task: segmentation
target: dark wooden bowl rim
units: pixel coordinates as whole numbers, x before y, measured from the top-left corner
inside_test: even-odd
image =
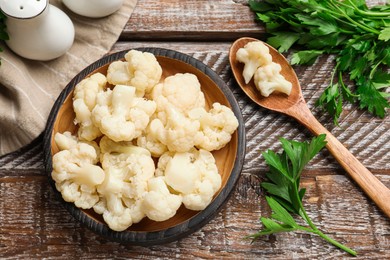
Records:
[[[45,170],[48,176],[49,182],[58,198],[73,217],[85,226],[96,233],[118,242],[144,246],[149,245],[167,243],[178,239],[198,230],[208,222],[219,211],[226,201],[233,189],[239,177],[243,166],[245,154],[245,134],[244,121],[238,104],[232,92],[222,79],[212,70],[199,60],[187,55],[173,50],[158,48],[137,48],[137,50],[149,52],[157,56],[162,56],[181,61],[189,64],[208,76],[218,87],[223,92],[239,122],[239,126],[237,130],[238,142],[234,166],[225,186],[214,199],[208,207],[187,220],[175,226],[162,230],[150,232],[128,230],[121,232],[117,232],[110,229],[105,224],[95,221],[87,214],[72,203],[68,203],[63,200],[60,193],[56,190],[54,181],[51,177],[52,167],[52,160],[51,145],[53,126],[56,120],[57,114],[68,95],[72,92],[75,86],[88,75],[100,67],[117,60],[121,60],[129,50],[122,51],[105,56],[87,67],[74,77],[63,90],[56,101],[50,113],[44,135],[44,148]]]

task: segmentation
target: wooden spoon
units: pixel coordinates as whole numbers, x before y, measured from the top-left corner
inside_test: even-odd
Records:
[[[295,72],[283,55],[272,47],[265,43],[268,46],[274,62],[279,63],[282,68],[281,74],[292,83],[292,90],[289,96],[282,93],[273,93],[268,97],[262,97],[254,84],[253,79],[246,85],[242,73],[244,64],[237,61],[236,54],[239,48],[244,47],[248,42],[260,40],[244,37],[235,41],[230,48],[229,57],[230,64],[234,75],[239,85],[248,96],[256,103],[262,107],[288,115],[294,118],[316,135],[322,134],[326,134],[327,148],[335,158],[348,173],[351,177],[388,217],[390,217],[390,190],[381,182],[360,162],[322,125],[316,119],[309,109],[303,97],[298,79]]]

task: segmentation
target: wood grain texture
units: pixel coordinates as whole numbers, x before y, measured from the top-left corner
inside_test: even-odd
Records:
[[[263,37],[264,30],[259,24],[255,22],[255,14],[248,9],[247,1],[218,0],[214,1],[204,0],[189,1],[173,0],[156,1],[150,0],[140,0],[125,29],[120,39],[124,40],[192,40],[211,41],[215,40],[220,41],[229,40],[243,36]]]
[[[219,74],[232,90],[239,103],[244,117],[248,141],[246,158],[239,182],[227,204],[217,216],[199,231],[182,239],[165,245],[145,247],[133,246],[111,242],[82,227],[69,214],[54,197],[45,176],[42,161],[42,147],[40,139],[25,150],[0,158],[0,218],[1,222],[0,241],[0,257],[5,258],[86,258],[103,259],[112,257],[142,259],[151,257],[165,259],[176,258],[187,260],[189,256],[200,259],[251,259],[255,258],[270,259],[315,259],[342,258],[346,255],[318,238],[302,233],[280,234],[264,238],[252,244],[242,238],[260,228],[258,216],[270,214],[259,185],[266,171],[266,167],[260,153],[267,149],[280,150],[279,137],[284,137],[299,140],[306,140],[311,137],[310,133],[292,119],[260,108],[247,98],[237,86],[232,77],[227,58],[229,43],[208,46],[201,43],[169,43],[131,42],[117,45],[114,50],[151,46],[157,46],[174,49],[188,54],[203,61]],[[390,255],[390,222],[348,177],[330,154],[325,149],[309,164],[304,173],[302,183],[308,190],[306,201],[307,210],[314,222],[328,234],[358,251],[359,255],[358,259],[382,259]],[[341,128],[330,127],[334,135],[352,148],[359,160],[373,162],[366,165],[385,185],[390,186],[389,140],[389,119],[379,120],[350,106],[343,114]],[[325,71],[330,71],[332,64],[332,57],[325,57],[311,67],[299,67],[297,71],[303,87],[303,93],[311,108],[327,80]],[[314,110],[315,114],[323,124],[331,126],[331,119]],[[374,134],[368,135],[367,129],[372,129]],[[376,152],[371,153],[366,151],[367,147]],[[345,128],[350,132],[345,134]]]
[[[209,1],[220,7],[220,2],[225,3],[224,9],[232,11],[237,17],[228,24],[220,23],[224,10],[219,10],[213,24],[203,16],[199,20],[197,16],[208,9],[196,6],[197,0],[180,1],[181,6],[191,5],[193,11],[166,13],[169,2],[178,9],[179,1],[168,0],[159,6],[158,1],[140,0],[123,34],[123,39],[114,46],[111,52],[140,47],[162,47],[186,53],[206,63],[226,82],[238,101],[244,118],[248,143],[244,167],[237,185],[227,204],[211,221],[200,230],[180,240],[164,245],[144,247],[121,244],[107,240],[82,227],[68,213],[55,198],[44,172],[42,136],[28,146],[14,153],[0,157],[0,259],[202,259],[344,259],[349,257],[317,237],[302,233],[286,233],[265,237],[252,244],[242,237],[259,230],[258,216],[269,214],[260,186],[267,168],[260,154],[267,149],[280,150],[279,137],[303,141],[312,137],[311,133],[293,119],[260,108],[244,95],[233,80],[227,56],[230,44],[241,35],[252,36],[260,26],[253,23],[252,14],[246,10],[245,1]],[[358,255],[357,259],[388,259],[390,255],[390,221],[368,198],[346,174],[326,149],[312,160],[303,173],[302,184],[308,190],[304,201],[308,213],[325,233],[356,250]],[[358,109],[356,105],[347,105],[344,109],[339,127],[333,126],[331,118],[316,109],[314,103],[327,85],[334,63],[334,56],[323,56],[314,65],[294,67],[299,78],[304,97],[316,118],[362,162],[376,176],[390,188],[390,118],[380,119]],[[180,32],[197,35],[199,41],[194,41],[190,38],[180,37]],[[226,39],[209,39],[210,34],[220,32]],[[186,27],[183,21],[192,19],[197,22]],[[159,16],[177,19],[173,22],[164,19],[158,20]],[[233,10],[236,6],[243,14]],[[152,40],[162,38],[167,41]],[[205,0],[198,3],[205,5]],[[147,10],[154,10],[150,15]]]
[[[265,29],[262,25],[255,21],[255,14],[250,11],[247,0],[166,0],[162,1],[148,0],[139,0],[135,10],[125,28],[120,39],[125,41],[150,40],[166,40],[170,41],[179,40],[188,41],[192,40],[201,41],[230,41],[242,37],[249,37],[264,38]],[[367,0],[368,5],[383,4],[388,0]]]
[[[144,259],[151,257],[188,259],[189,256],[205,259],[229,258],[248,259],[256,257],[274,259],[346,257],[345,255],[320,239],[303,233],[280,234],[266,237],[252,244],[242,238],[260,228],[257,216],[269,214],[269,210],[261,200],[259,185],[259,177],[255,175],[243,174],[233,195],[220,213],[201,230],[187,237],[165,245],[145,247],[133,246],[111,242],[80,226],[68,213],[56,199],[48,185],[46,177],[36,170],[34,177],[0,179],[0,193],[8,198],[0,202],[1,208],[0,217],[2,221],[0,236],[1,242],[0,252],[3,259],[15,257],[34,259],[44,258],[49,259],[69,257],[70,259],[81,258],[103,259],[109,257]],[[367,201],[362,193],[342,175],[326,175],[318,177],[307,176],[311,172],[305,172],[302,184],[308,189],[306,206],[310,215],[324,232],[357,250],[361,259],[377,259],[390,255],[389,241],[388,220],[378,215],[377,210]],[[381,178],[389,186],[390,178]]]

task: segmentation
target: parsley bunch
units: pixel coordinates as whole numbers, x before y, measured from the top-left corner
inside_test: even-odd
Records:
[[[390,63],[390,4],[368,8],[364,0],[265,0],[260,2],[255,0],[249,0],[250,8],[256,13],[257,19],[264,23],[267,32],[271,35],[266,41],[281,52],[287,51],[295,45],[300,50],[292,54],[291,64],[312,64],[320,54],[336,54],[336,64],[328,86],[317,101],[317,105],[323,107],[334,119],[334,123],[337,124],[342,111],[343,102],[358,102],[361,109],[365,109],[382,119],[386,113],[386,109],[390,107],[388,99],[390,94],[385,92],[390,83],[390,75],[388,71]],[[355,87],[349,86],[348,81],[354,82]]]
[[[283,150],[282,154],[277,154],[270,150],[262,154],[271,170],[266,174],[268,181],[261,184],[262,188],[264,188],[267,194],[266,199],[273,213],[269,218],[265,217],[259,218],[265,228],[258,232],[247,237],[253,240],[257,239],[261,236],[280,232],[299,231],[307,232],[318,235],[330,243],[355,256],[358,254],[355,251],[334,240],[323,233],[315,226],[306,212],[303,206],[303,198],[306,190],[300,187],[300,177],[303,170],[306,165],[326,144],[326,135],[322,134],[312,139],[311,143],[303,142],[291,141],[281,138]],[[297,223],[290,213],[299,215],[309,226],[303,226]]]

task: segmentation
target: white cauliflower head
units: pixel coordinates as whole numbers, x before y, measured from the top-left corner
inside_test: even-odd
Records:
[[[179,195],[171,194],[164,180],[164,177],[160,176],[149,179],[148,184],[148,188],[149,190],[144,197],[142,205],[143,210],[148,218],[155,221],[164,221],[174,216],[182,203],[182,197]]]
[[[112,140],[106,136],[103,136],[100,141],[99,143],[100,151],[101,149],[101,154],[112,154],[116,155],[123,154],[127,155],[128,154],[143,154],[147,156],[150,156],[150,152],[144,148],[133,145],[131,142],[116,142]],[[101,160],[102,162],[102,157]]]
[[[92,119],[95,125],[97,125],[102,132],[114,141],[130,141],[141,135],[143,130],[147,127],[150,118],[156,109],[156,105],[154,101],[148,100],[135,96],[135,88],[133,87],[122,85],[116,85],[113,90],[108,89],[104,92],[99,93],[97,97],[97,103],[92,112]]]
[[[141,97],[150,92],[156,84],[160,81],[162,73],[162,69],[155,56],[151,53],[147,52],[143,52],[136,50],[131,50],[125,54],[125,61],[116,61],[111,63],[108,68],[107,74],[107,78],[109,83],[115,85],[126,85],[135,87],[137,96]]]
[[[151,126],[152,124],[150,123],[142,134],[137,139],[137,145],[146,149],[151,153],[153,157],[158,157],[160,156],[168,150],[167,146],[161,142],[157,138],[160,134],[157,129],[153,129],[156,131],[152,134],[151,131]],[[158,125],[159,128],[162,125]]]
[[[130,86],[131,84],[131,76],[128,70],[128,62],[119,60],[113,62],[108,66],[107,73],[107,80],[110,84],[115,85],[126,85]]]
[[[156,176],[164,176],[166,184],[183,197],[183,203],[185,207],[191,210],[203,210],[210,204],[214,195],[221,188],[221,177],[218,171],[213,155],[208,151],[201,149],[200,150],[192,149],[191,151],[183,153],[177,153],[167,152],[160,157],[156,171]]]
[[[97,213],[102,215],[104,220],[111,229],[117,231],[122,231],[130,227],[133,223],[132,215],[130,209],[126,207],[123,201],[117,191],[122,189],[122,185],[123,183],[117,175],[110,170],[106,171],[106,176],[104,185],[107,190],[109,189],[113,190],[113,193],[108,192],[105,194],[100,194],[101,197],[98,203],[94,205],[93,209]]]
[[[53,155],[53,166],[52,177],[55,182],[56,187],[59,192],[61,192],[63,199],[68,202],[72,202],[78,207],[88,209],[94,206],[99,201],[99,197],[97,193],[97,185],[101,184],[105,178],[105,174],[102,168],[96,165],[98,161],[99,153],[97,144],[92,142],[75,141],[75,138],[68,133],[66,134],[57,133],[54,140],[58,140],[58,147],[66,148]]]
[[[157,117],[165,124],[167,110],[171,107],[177,110],[177,111],[186,115],[189,110],[200,107],[205,107],[205,98],[200,86],[198,78],[194,74],[186,73],[185,74],[179,73],[175,74],[175,75],[165,78],[164,82],[159,84],[153,89],[151,97],[156,102],[157,106],[156,113],[157,111]]]
[[[134,50],[130,50],[125,56],[125,58],[128,63],[128,68],[131,78],[132,78],[130,84],[136,88],[138,92],[149,93],[153,88],[160,80],[162,73],[162,69],[155,56],[151,53]]]
[[[188,117],[188,112],[193,109],[205,107],[205,98],[197,78],[194,74],[186,73],[179,73],[165,78],[164,82],[156,85],[151,94],[151,98],[156,102],[156,111],[153,117],[154,118],[150,123],[144,137],[139,140],[140,144],[145,147],[147,145],[155,150],[155,155],[160,155],[166,151],[165,146],[170,151],[184,152],[190,150],[197,142],[197,138],[201,135],[198,131],[200,126],[199,122]]]
[[[91,141],[98,137],[102,135],[101,131],[93,123],[91,117],[91,113],[96,104],[96,98],[98,94],[103,91],[105,87],[107,82],[106,77],[100,73],[96,73],[78,83],[75,88],[73,94],[73,107],[76,115],[75,122],[77,124],[79,124],[78,137],[83,140]]]
[[[59,149],[60,150],[68,150],[77,146],[78,142],[78,138],[75,136],[73,136],[71,132],[67,131],[63,133],[56,133],[54,137],[55,142]],[[91,142],[89,143],[94,143],[92,142]]]
[[[243,76],[246,84],[248,84],[254,75],[256,70],[261,66],[263,66],[272,62],[272,57],[269,52],[269,48],[263,43],[259,41],[253,41],[247,43],[244,47],[239,49],[236,54],[237,61],[244,63]]]
[[[217,103],[213,103],[212,108],[207,112],[203,109],[195,109],[190,112],[189,115],[191,118],[200,122],[200,132],[201,136],[197,140],[196,146],[199,148],[204,149],[209,151],[218,150],[224,147],[231,139],[232,135],[238,126],[238,121],[232,110],[226,106],[220,104],[216,102]]]
[[[133,145],[129,143],[117,143],[104,136],[99,143],[102,148],[102,153],[101,160],[102,166],[106,173],[106,177],[103,183],[98,186],[97,191],[102,200],[94,208],[97,213],[102,214],[104,219],[111,229],[118,231],[125,230],[134,223],[137,223],[143,219],[145,215],[142,206],[143,197],[148,190],[148,180],[154,176],[155,166],[150,154],[147,150]]]
[[[185,116],[174,108],[169,108],[167,111],[167,120],[165,125],[160,119],[154,119],[150,124],[150,131],[149,135],[156,140],[167,146],[168,150],[171,151],[184,152],[188,151],[192,148],[198,143],[201,136],[199,130],[200,125],[199,121],[193,120]]]
[[[281,70],[281,66],[278,64],[273,62],[262,67],[258,68],[254,76],[254,81],[257,88],[260,92],[262,96],[267,97],[273,92],[276,91],[284,93],[290,95],[292,87],[292,83],[288,81],[280,74]]]

